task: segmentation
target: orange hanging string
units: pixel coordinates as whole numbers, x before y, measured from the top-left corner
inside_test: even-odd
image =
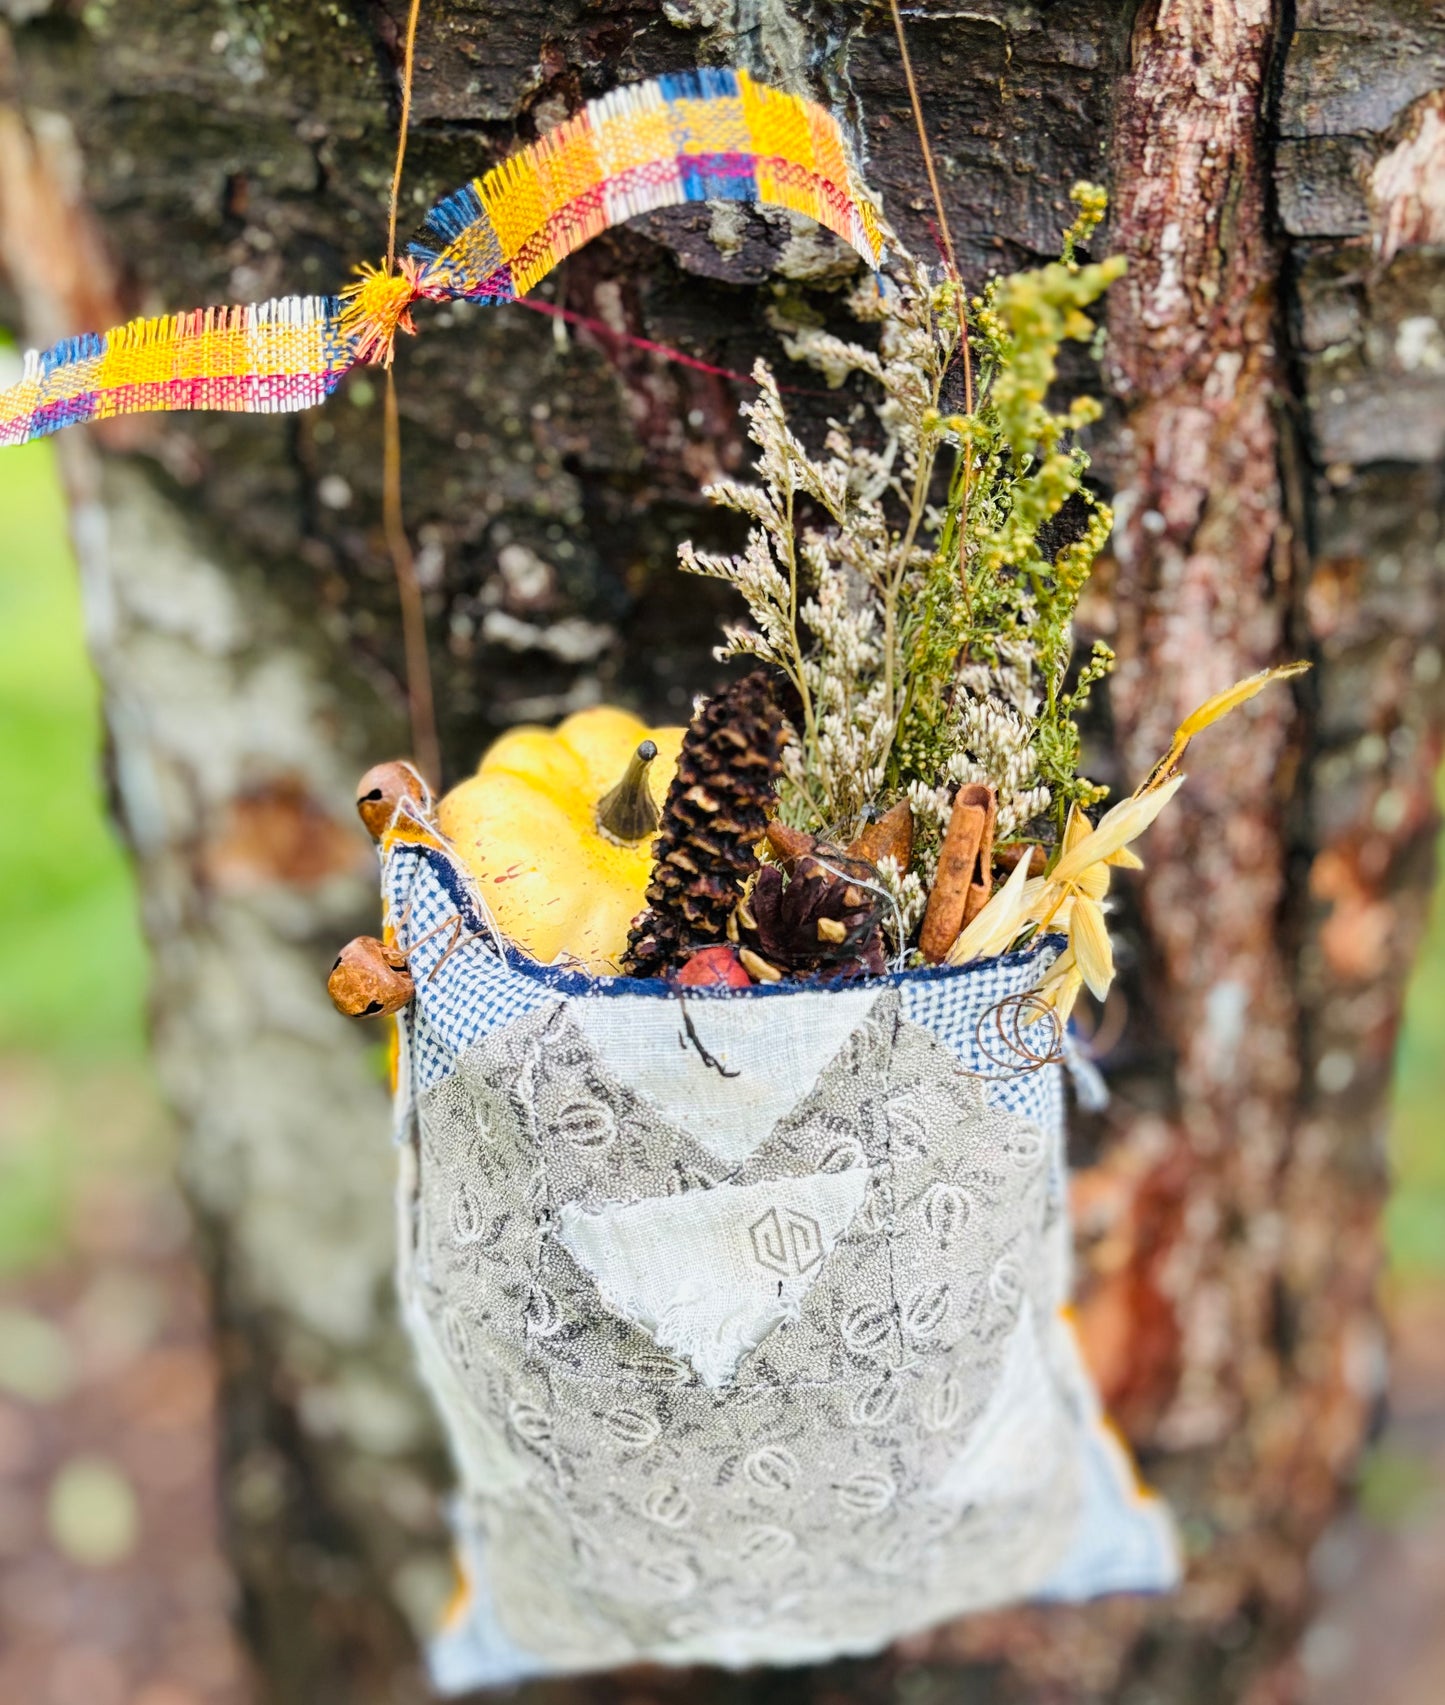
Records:
[[[385,376],[382,511],[384,537],[393,564],[402,621],[406,682],[414,763],[429,785],[436,789],[441,785],[441,762],[422,593],[403,518],[400,420],[393,368],[387,359]],[[394,168],[390,187],[386,275],[394,274],[399,202],[411,106],[415,42],[421,0],[410,0],[403,55],[400,120]]]
[[[939,227],[939,235],[949,273],[956,278],[958,274],[954,249],[924,118],[907,42],[899,0],[890,0],[890,6],[914,118]]]
[[[411,0],[404,41],[398,145],[390,188],[388,238],[386,273],[394,272],[399,200],[411,107],[416,34],[421,0]]]
[[[429,785],[436,790],[441,782],[440,752],[430,668],[423,599],[414,558],[403,521],[400,425],[394,370],[386,368],[384,400],[383,528],[395,575],[402,619],[406,681],[415,765]]]

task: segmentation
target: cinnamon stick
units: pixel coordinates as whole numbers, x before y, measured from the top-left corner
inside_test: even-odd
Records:
[[[938,869],[921,928],[919,942],[921,954],[932,963],[941,963],[967,921],[980,910],[991,892],[992,843],[996,816],[996,797],[990,785],[973,783],[961,786],[957,792],[940,854]]]
[[[977,855],[973,880],[970,884],[962,923],[967,926],[987,903],[992,893],[993,844],[997,815],[997,803],[994,789],[986,785],[981,789],[985,797],[986,820]]]

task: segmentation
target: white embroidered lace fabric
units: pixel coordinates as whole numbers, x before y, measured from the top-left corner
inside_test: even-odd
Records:
[[[1168,1588],[1179,1572],[1172,1527],[1105,1430],[1063,1313],[1070,1286],[1060,1068],[1001,1071],[995,1009],[1037,979],[1038,955],[833,989],[775,989],[686,1001],[667,988],[559,976],[517,963],[482,934],[447,953],[445,931],[412,956],[418,999],[402,1024],[400,1286],[405,1320],[451,1441],[459,1482],[453,1515],[469,1593],[432,1648],[433,1679],[445,1692],[625,1663],[795,1664],[873,1650],[916,1628],[1009,1600]],[[385,864],[386,899],[412,940],[459,911],[468,930],[481,927],[463,878],[441,851],[398,844]]]

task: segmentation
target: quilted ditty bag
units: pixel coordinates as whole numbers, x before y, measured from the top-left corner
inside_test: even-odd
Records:
[[[417,999],[399,1016],[399,1282],[404,1318],[456,1460],[454,1527],[467,1585],[430,1655],[435,1681],[446,1691],[636,1662],[792,1665],[871,1651],[912,1630],[1002,1602],[1169,1588],[1179,1572],[1170,1521],[1105,1425],[1067,1320],[1070,1273],[1061,1064],[1036,1065],[1008,1041],[1019,998],[1033,985],[1058,942],[973,965],[898,973],[846,987],[781,983],[721,992],[541,967],[497,935],[460,861],[432,829],[402,819],[383,840],[383,897],[390,920],[403,920]]]

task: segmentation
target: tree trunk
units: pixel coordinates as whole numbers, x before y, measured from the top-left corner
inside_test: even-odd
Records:
[[[1104,177],[1114,198],[1107,243],[1131,264],[1111,303],[1095,467],[1121,518],[1091,619],[1121,654],[1093,768],[1115,782],[1139,777],[1195,701],[1266,662],[1308,654],[1318,665],[1294,700],[1277,690],[1199,745],[1185,807],[1160,821],[1126,921],[1127,974],[1100,1027],[1115,1097],[1107,1115],[1076,1119],[1083,1331],[1107,1399],[1183,1520],[1191,1576],[1175,1600],[980,1616],[880,1660],[777,1678],[645,1677],[528,1689],[537,1699],[807,1697],[1284,1702],[1296,1691],[1290,1646],[1308,1606],[1308,1552],[1337,1504],[1383,1385],[1377,1299],[1385,1095],[1402,990],[1428,895],[1442,708],[1442,452],[1445,434],[1445,22],[1429,0],[917,0],[907,22],[960,260],[969,280],[1055,252],[1073,180]],[[337,943],[375,922],[374,863],[350,809],[355,775],[406,746],[396,590],[380,538],[380,392],[363,374],[322,410],[294,418],[152,416],[60,440],[107,722],[115,808],[132,845],[154,960],[155,1053],[185,1132],[187,1178],[213,1283],[225,1402],[225,1498],[261,1698],[279,1705],[419,1700],[413,1640],[446,1592],[441,1451],[392,1315],[389,1118],[375,1046],[331,1012],[322,979]],[[0,131],[0,247],[16,321],[34,343],[163,309],[331,288],[382,250],[405,0],[243,6],[235,0],[10,0]],[[697,487],[746,461],[731,381],[517,308],[436,310],[399,359],[407,517],[423,574],[448,776],[462,775],[496,729],[610,697],[674,716],[714,677],[708,651],[725,594],[674,572],[675,542],[724,536]],[[888,10],[847,0],[424,1],[404,200],[418,211],[592,95],[656,71],[727,62],[829,101],[854,129],[870,180],[912,246],[930,249],[929,205]],[[593,320],[739,370],[776,348],[763,319],[770,273],[825,302],[838,253],[783,219],[683,211],[597,240],[542,291]]]

